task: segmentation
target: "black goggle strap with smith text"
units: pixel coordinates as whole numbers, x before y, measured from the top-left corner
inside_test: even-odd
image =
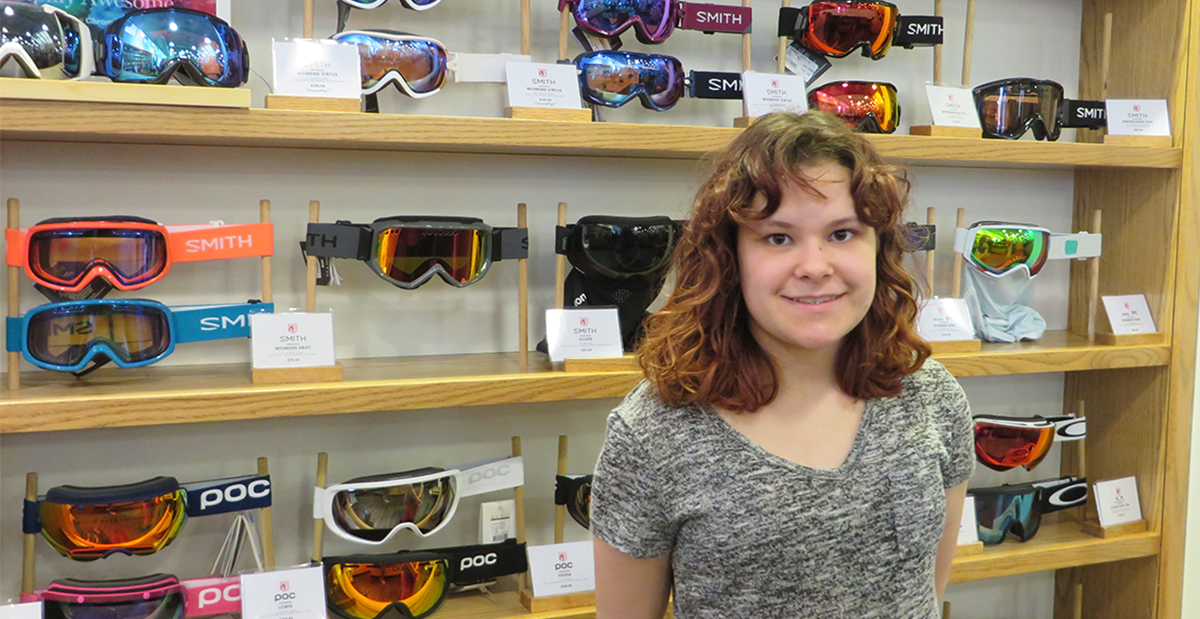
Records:
[[[943,44],[944,20],[941,16],[916,15],[897,15],[897,21],[893,36],[892,45],[910,49],[920,46],[931,46]],[[807,28],[808,6],[799,8],[785,7],[780,9],[776,36],[790,38],[798,42]]]
[[[271,507],[271,487],[270,476],[247,475],[242,476],[179,484],[173,477],[157,477],[146,481],[115,486],[95,487],[60,486],[53,488],[35,501],[25,500],[23,506],[22,529],[25,534],[36,534],[42,530],[38,506],[42,501],[77,506],[85,506],[124,503],[153,499],[181,490],[185,492],[186,513],[188,517],[198,517]]]
[[[1064,128],[1081,128],[1098,129],[1106,127],[1106,101],[1094,100],[1083,100],[1063,99],[1058,110],[1058,124]]]
[[[327,567],[339,564],[373,564],[384,565],[402,563],[418,560],[446,559],[450,566],[451,584],[457,586],[468,586],[496,580],[500,576],[522,573],[528,570],[526,543],[518,544],[514,538],[499,543],[452,547],[415,551],[404,551],[388,554],[361,554],[323,558],[322,563]]]
[[[334,223],[309,223],[305,241],[302,245],[305,255],[321,258],[345,258],[370,261],[375,232],[371,224],[355,224],[348,221],[338,221]],[[490,260],[495,261],[528,258],[528,229],[513,227],[492,227],[492,249]],[[387,219],[401,228],[406,223],[482,224],[481,220],[474,218],[436,217],[396,217]]]

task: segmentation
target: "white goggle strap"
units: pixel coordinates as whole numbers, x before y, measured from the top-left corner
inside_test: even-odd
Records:
[[[1056,420],[1056,441],[1071,441],[1082,440],[1086,438],[1087,430],[1086,421],[1086,417],[1072,417],[1066,419]]]
[[[313,504],[313,519],[323,519],[329,522],[330,512],[329,505],[333,495],[337,492],[336,487],[326,488],[314,487]]]
[[[463,468],[459,474],[457,486],[457,496],[462,497],[473,496],[503,490],[516,488],[524,485],[524,477],[523,460],[520,456],[487,463],[469,468]]]
[[[1052,234],[1050,239],[1048,259],[1081,259],[1101,256],[1102,234],[1093,234],[1085,232],[1071,234]]]
[[[953,249],[954,253],[968,255],[975,235],[975,230],[960,228],[956,228]]]
[[[989,423],[995,425],[1010,427],[1036,429],[1042,429],[1052,427],[1058,427],[1055,423],[1049,420],[1041,418],[1031,419],[1000,419],[984,417],[977,417],[973,421],[983,423]]]

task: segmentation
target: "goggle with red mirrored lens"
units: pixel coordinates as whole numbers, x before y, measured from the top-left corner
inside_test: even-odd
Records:
[[[899,16],[898,8],[891,3],[879,1],[826,1],[813,3],[799,10],[795,33],[795,41],[803,47],[826,56],[835,57],[844,57],[861,47],[863,56],[876,60],[885,56],[892,45]]]
[[[657,111],[664,111],[674,106],[684,95],[686,88],[686,76],[681,62],[674,57],[661,55],[609,50],[586,52],[573,61],[579,70],[581,93],[586,101],[609,107],[621,107],[637,96],[645,108]]]
[[[809,91],[808,98],[810,108],[836,115],[852,128],[865,133],[893,133],[898,127],[901,111],[895,86],[889,83],[864,81],[842,81],[828,83]]]
[[[164,226],[154,221],[137,217],[111,216],[95,218],[50,218],[28,228],[6,230],[6,264],[24,268],[27,275],[38,284],[58,291],[79,292],[98,277],[120,290],[136,290],[147,286],[163,278],[175,263],[273,255],[273,226],[269,223],[226,225],[202,225]]]
[[[1045,458],[1054,442],[1081,440],[1086,437],[1086,419],[1072,414],[1047,418],[1037,417],[1022,418],[986,415],[974,416],[975,451],[978,461],[993,470],[1006,471],[1021,465],[1031,471]]]

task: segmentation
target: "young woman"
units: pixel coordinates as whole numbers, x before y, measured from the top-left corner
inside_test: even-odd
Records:
[[[770,114],[757,120],[717,158],[711,177],[702,185],[675,255],[676,287],[664,308],[650,319],[638,357],[646,378],[612,414],[591,490],[598,619],[661,619],[673,589],[676,618],[933,619],[948,578],[968,479],[974,467],[972,428],[967,401],[957,381],[935,360],[915,331],[917,285],[900,265],[906,248],[902,219],[909,183],[835,116]]]

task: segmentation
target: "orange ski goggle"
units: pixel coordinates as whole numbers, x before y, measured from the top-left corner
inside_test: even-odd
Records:
[[[173,263],[273,255],[273,229],[270,223],[227,225],[207,225],[164,226],[150,220],[137,217],[105,217],[101,218],[57,218],[45,220],[29,228],[6,230],[6,264],[23,268],[30,278],[42,285],[62,292],[79,292],[98,276],[121,290],[135,290],[148,286],[165,276]]]

